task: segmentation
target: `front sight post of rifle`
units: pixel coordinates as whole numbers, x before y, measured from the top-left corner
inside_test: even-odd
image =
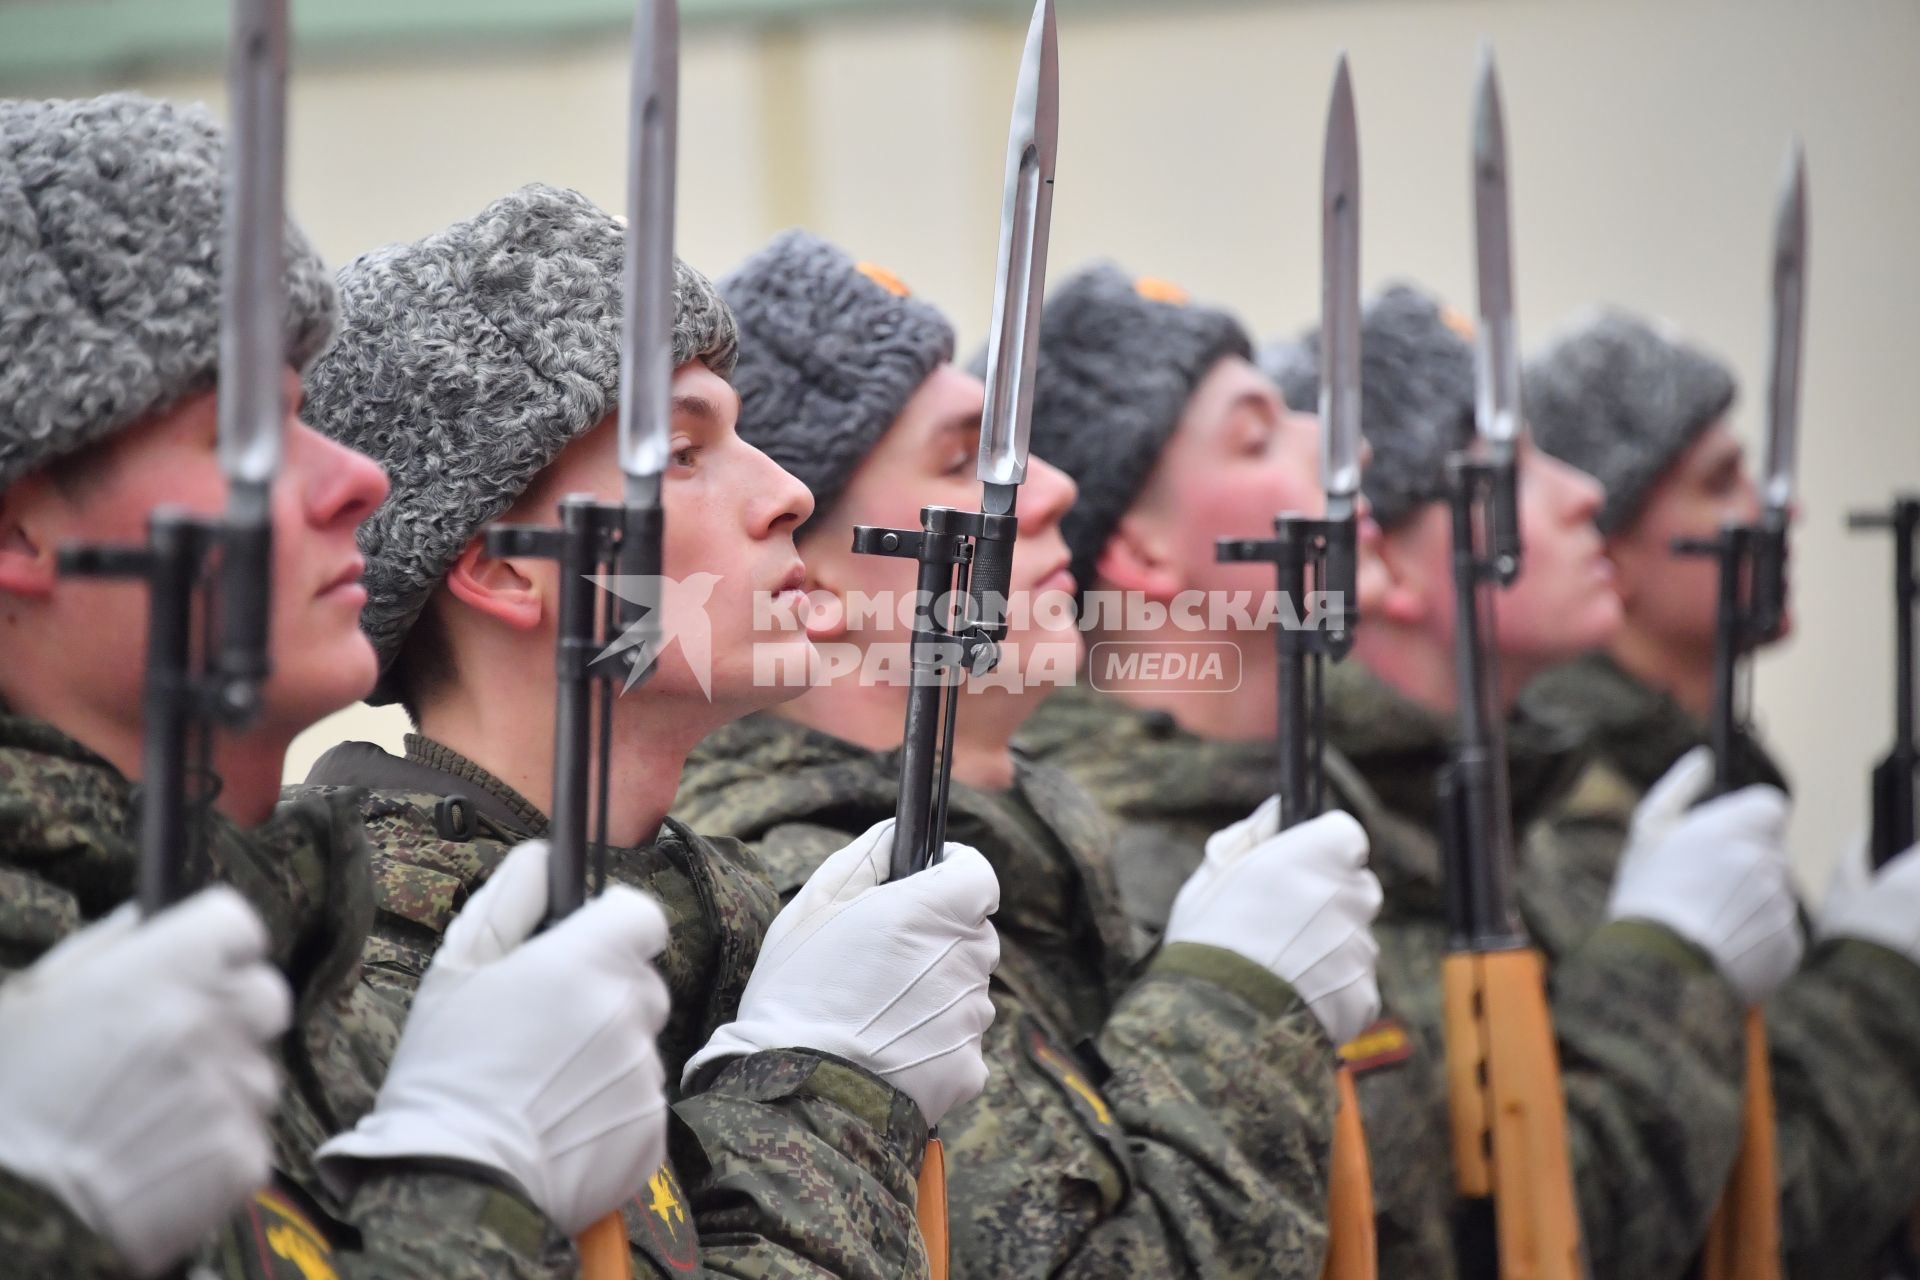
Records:
[[[920,530],[855,526],[852,548],[855,552],[917,561],[915,611],[910,643],[910,677],[890,878],[899,879],[931,866],[944,844],[958,688],[965,676],[985,676],[997,666],[1007,627],[1006,604],[1017,517],[930,505],[922,509]],[[992,553],[1007,566],[997,585],[980,583],[982,563]]]
[[[1353,565],[1354,521],[1327,521],[1285,512],[1275,518],[1273,538],[1219,538],[1215,549],[1221,563],[1271,563],[1275,568],[1278,593],[1291,604],[1292,617],[1284,617],[1274,633],[1278,662],[1277,699],[1277,794],[1280,799],[1280,827],[1284,830],[1319,815],[1323,805],[1324,718],[1321,713],[1323,661],[1339,661],[1350,648],[1355,611],[1350,604],[1351,587],[1339,587],[1331,567],[1338,561]]]
[[[550,822],[548,925],[563,919],[605,886],[607,797],[610,784],[611,708],[616,684],[631,688],[650,676],[656,655],[652,644],[615,647],[620,638],[613,593],[597,589],[596,580],[635,560],[623,556],[625,538],[636,536],[653,543],[653,551],[639,550],[657,565],[662,521],[659,508],[635,511],[620,503],[602,503],[582,495],[570,495],[560,503],[558,526],[494,525],[485,534],[488,555],[541,557],[555,561],[560,571],[555,657],[556,699],[553,788]]]

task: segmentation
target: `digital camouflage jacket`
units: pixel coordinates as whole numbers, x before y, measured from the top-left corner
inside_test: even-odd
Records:
[[[318,1181],[312,1160],[316,1146],[366,1112],[382,1072],[368,1046],[394,1035],[395,1013],[359,983],[359,958],[371,913],[365,845],[350,809],[312,800],[286,805],[264,826],[244,831],[214,814],[206,818],[212,874],[241,891],[269,927],[277,963],[295,995],[294,1028],[280,1045],[284,1092],[273,1126],[278,1174],[202,1252],[199,1261],[216,1275],[253,1280],[468,1280],[557,1278],[571,1274],[571,1248],[545,1218],[515,1192],[444,1170],[391,1166],[340,1204]],[[133,896],[137,867],[138,790],[108,763],[44,723],[0,712],[0,972],[22,969],[67,934],[106,914]],[[9,1275],[78,1279],[122,1275],[112,1250],[36,1188],[0,1175],[0,1255]]]
[[[1681,1274],[1697,1245],[1737,1148],[1741,1017],[1734,992],[1701,954],[1664,930],[1640,924],[1613,924],[1569,950],[1558,949],[1561,931],[1547,926],[1559,867],[1582,856],[1528,826],[1528,819],[1584,771],[1557,743],[1519,724],[1510,735],[1517,829],[1527,831],[1518,881],[1523,916],[1554,964],[1550,993],[1561,1058],[1581,1216],[1594,1276],[1637,1280]],[[1447,754],[1447,726],[1348,663],[1328,672],[1327,806],[1347,809],[1366,826],[1386,901],[1375,925],[1384,1018],[1343,1052],[1353,1067],[1372,1160],[1381,1276],[1491,1277],[1493,1262],[1462,1243],[1449,1148],[1439,967],[1449,947],[1433,777]],[[1123,881],[1137,888],[1132,908],[1144,929],[1158,929],[1177,886],[1200,861],[1208,834],[1244,817],[1274,789],[1273,744],[1208,741],[1185,732],[1165,713],[1135,710],[1102,694],[1077,687],[1056,693],[1021,737],[1025,748],[1075,774],[1125,823]]]
[[[990,1079],[981,1097],[951,1112],[940,1127],[948,1150],[952,1276],[989,1280],[1029,1277],[1318,1277],[1324,1255],[1326,1178],[1331,1126],[1333,1049],[1299,996],[1264,970],[1226,951],[1191,945],[1168,947],[1141,971],[1107,868],[1110,826],[1094,804],[1061,773],[1022,763],[1011,791],[991,793],[953,784],[948,838],[980,849],[999,875],[1001,960],[991,989],[997,1014],[986,1044]],[[895,811],[899,760],[764,713],[735,723],[707,740],[689,762],[675,808],[685,821],[749,841],[784,894],[792,892],[831,853]]]
[[[1814,946],[1806,962],[1766,1007],[1775,1100],[1782,1238],[1790,1275],[1803,1280],[1878,1277],[1873,1257],[1920,1200],[1920,967],[1870,942],[1844,941]],[[1579,734],[1624,783],[1618,789],[1569,795],[1549,818],[1566,840],[1593,848],[1592,874],[1581,880],[1569,926],[1592,928],[1606,902],[1603,884],[1624,846],[1634,804],[1682,753],[1706,741],[1704,728],[1669,697],[1635,679],[1607,658],[1596,656],[1549,673],[1527,690],[1525,702],[1537,714]],[[1756,740],[1743,735],[1736,773],[1743,783],[1764,782],[1785,788],[1783,773]]]
[[[848,1280],[891,1280],[925,1273],[926,1261],[914,1220],[915,1186],[927,1128],[915,1103],[870,1074],[838,1059],[799,1049],[733,1059],[675,1104],[668,1164],[625,1210],[636,1274],[665,1276],[842,1277]],[[371,845],[377,914],[366,956],[367,981],[388,1000],[405,1008],[453,915],[516,843],[546,834],[547,818],[508,785],[439,743],[413,734],[402,759],[365,743],[346,743],[319,759],[301,793],[327,795],[344,789],[355,798]],[[685,1062],[735,1011],[778,903],[759,865],[735,841],[709,841],[671,820],[652,844],[608,851],[608,877],[659,899],[672,925],[669,948],[655,962],[672,993],[672,1011],[657,1043],[672,1087],[677,1086]]]

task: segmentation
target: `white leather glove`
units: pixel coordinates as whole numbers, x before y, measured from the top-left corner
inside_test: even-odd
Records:
[[[321,1174],[343,1195],[352,1188],[364,1161],[412,1157],[447,1158],[487,1167],[509,1176],[556,1225],[574,1235],[639,1191],[665,1158],[667,1119],[664,1072],[654,1041],[668,1014],[669,992],[650,962],[668,944],[668,921],[654,900],[628,887],[613,885],[574,914],[533,938],[546,909],[548,846],[533,840],[514,849],[452,923],[420,987],[374,1109],[353,1129],[319,1148]]]
[[[1920,964],[1920,846],[1914,846],[1890,861],[1863,884],[1849,884],[1838,875],[1817,923],[1821,938],[1854,938],[1876,943]],[[1862,866],[1866,862],[1864,843],[1858,853]]]
[[[216,886],[142,922],[131,904],[71,937],[0,987],[0,1165],[54,1193],[86,1224],[110,1241],[138,1276],[157,1276],[186,1253],[271,1176],[271,1147],[266,1122],[276,1103],[280,1082],[266,1046],[288,1027],[292,1000],[282,976],[266,962],[269,940],[265,926],[237,892]]]
[[[1663,925],[1704,949],[1750,1004],[1762,1004],[1797,967],[1803,949],[1785,845],[1788,799],[1776,788],[1757,784],[1692,808],[1712,783],[1713,756],[1704,746],[1682,756],[1638,804],[1612,891],[1607,918],[1644,920]]]
[[[936,1124],[953,1106],[977,1096],[987,1081],[982,1040],[995,1015],[987,984],[999,957],[998,937],[987,918],[999,907],[998,879],[984,857],[971,847],[948,842],[941,862],[902,881],[885,884],[894,823],[880,823],[826,860],[772,922],[734,1019],[721,1027],[687,1065],[684,1081],[710,1062],[772,1049],[803,1048],[839,1055],[878,1075],[916,1101],[929,1124]]]
[[[1252,815],[1208,838],[1204,859],[1176,896],[1164,941],[1197,943],[1228,949],[1258,964],[1291,985],[1308,1004],[1336,1045],[1347,1044],[1379,1016],[1380,1002],[1376,973],[1378,948],[1369,928],[1384,898],[1378,880],[1367,867],[1368,840],[1362,827],[1346,812],[1330,812],[1283,832],[1278,832],[1278,798],[1269,798]]]

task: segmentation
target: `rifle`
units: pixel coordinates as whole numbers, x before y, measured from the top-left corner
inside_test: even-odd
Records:
[[[1920,494],[1899,495],[1886,511],[1849,514],[1848,527],[1854,530],[1889,529],[1894,540],[1895,656],[1894,744],[1871,775],[1872,826],[1869,850],[1876,869],[1916,844],[1916,782],[1920,780],[1920,757],[1915,744],[1914,621],[1920,580],[1915,571],[1915,540],[1920,527]],[[1920,1277],[1920,1212],[1890,1244],[1881,1261],[1886,1275],[1904,1280]]]
[[[986,387],[977,464],[983,499],[976,513],[938,506],[923,507],[919,530],[856,525],[852,549],[858,553],[913,559],[918,565],[909,667],[911,674],[903,736],[890,879],[904,878],[935,863],[944,848],[958,695],[965,675],[984,676],[997,665],[1007,629],[1006,611],[1018,525],[1015,505],[1025,476],[1057,146],[1058,100],[1057,42],[1053,0],[1036,0],[1024,48],[1010,129],[998,254],[995,302],[987,354]],[[920,1180],[919,1219],[933,1275],[941,1280],[947,1269],[944,1154],[931,1134]]]
[[[553,558],[559,566],[555,662],[556,706],[549,864],[548,925],[563,919],[605,888],[613,700],[616,684],[629,691],[652,675],[660,649],[663,548],[662,480],[669,452],[673,362],[674,226],[678,93],[678,10],[676,0],[637,0],[632,44],[618,453],[623,479],[623,500],[605,503],[585,494],[570,494],[560,502],[558,527],[495,525],[485,532],[489,555]],[[594,1223],[575,1240],[587,1280],[630,1280],[633,1274],[629,1237],[622,1214],[614,1212]],[[617,576],[619,589],[596,594],[595,587]]]
[[[1786,176],[1777,202],[1772,285],[1772,339],[1765,476],[1760,520],[1751,524],[1727,523],[1714,538],[1676,540],[1675,553],[1715,557],[1718,567],[1713,694],[1708,728],[1715,764],[1713,795],[1725,795],[1739,786],[1736,758],[1748,734],[1742,707],[1746,656],[1780,632],[1785,623],[1787,534],[1794,488],[1806,259],[1806,198],[1804,158],[1797,144],[1790,151]],[[1742,1143],[1726,1189],[1711,1221],[1701,1257],[1702,1280],[1771,1280],[1782,1275],[1772,1087],[1764,1020],[1757,1006],[1748,1012],[1745,1030],[1747,1079],[1742,1118]]]
[[[1878,868],[1916,844],[1916,780],[1920,778],[1920,751],[1916,751],[1916,717],[1914,628],[1916,608],[1920,606],[1920,578],[1915,569],[1916,534],[1920,534],[1920,493],[1899,495],[1885,512],[1850,513],[1847,526],[1853,530],[1889,530],[1894,546],[1895,655],[1894,744],[1877,766],[1872,777],[1872,833],[1870,847],[1873,867]]]
[[[1280,593],[1292,600],[1302,624],[1277,626],[1277,793],[1283,831],[1320,814],[1323,798],[1324,708],[1321,679],[1324,660],[1340,661],[1349,651],[1358,614],[1354,599],[1357,570],[1357,494],[1360,482],[1359,347],[1359,171],[1355,114],[1347,62],[1343,53],[1337,65],[1324,144],[1320,418],[1322,426],[1322,478],[1327,510],[1321,520],[1286,512],[1274,517],[1274,539],[1219,539],[1216,555],[1221,562],[1263,562],[1274,564]],[[1343,1065],[1338,1069],[1329,1202],[1329,1248],[1322,1274],[1325,1280],[1371,1280],[1378,1270],[1371,1178],[1365,1135],[1351,1072]],[[1300,611],[1310,584],[1322,597],[1324,612]]]
[[[1492,593],[1518,577],[1522,551],[1517,504],[1516,460],[1521,430],[1513,302],[1505,129],[1491,50],[1483,54],[1475,115],[1473,157],[1478,288],[1475,445],[1448,459],[1455,592],[1458,743],[1438,782],[1451,936],[1442,974],[1452,1139],[1457,1189],[1477,1207],[1460,1237],[1463,1253],[1494,1248],[1502,1280],[1570,1280],[1585,1271],[1567,1144],[1565,1104],[1540,952],[1530,945],[1518,912],[1512,872],[1516,861],[1493,630]]]
[[[57,567],[64,576],[142,580],[150,598],[144,687],[137,902],[142,914],[152,915],[191,893],[208,875],[204,817],[219,788],[211,767],[211,732],[244,730],[257,716],[270,661],[271,559],[270,489],[279,467],[284,416],[285,314],[284,122],[288,40],[286,0],[233,0],[228,68],[229,115],[223,192],[219,370],[217,396],[219,461],[229,489],[224,513],[200,516],[169,505],[151,512],[145,546],[82,545],[60,548]]]

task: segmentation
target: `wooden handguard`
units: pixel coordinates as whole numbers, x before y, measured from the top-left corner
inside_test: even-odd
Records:
[[[1742,1142],[1726,1190],[1710,1224],[1703,1253],[1702,1280],[1778,1280],[1782,1273],[1779,1229],[1774,1110],[1766,1032],[1760,1010],[1751,1009],[1746,1022],[1746,1089],[1743,1107]]]
[[[1322,1274],[1323,1280],[1376,1280],[1377,1254],[1370,1163],[1352,1072],[1343,1065],[1336,1074],[1337,1103],[1334,1121],[1328,1210],[1329,1246]]]
[[[582,1280],[632,1280],[633,1274],[629,1239],[623,1215],[617,1211],[597,1220],[576,1238],[575,1243],[581,1262]]]
[[[937,1137],[930,1137],[926,1146],[916,1191],[916,1219],[927,1255],[931,1280],[947,1280],[949,1259],[948,1235],[949,1225],[946,1176],[943,1145]]]
[[[1565,1111],[1555,1041],[1547,1009],[1543,960],[1535,949],[1449,954],[1442,963],[1448,1082],[1457,1186],[1463,1197],[1493,1200],[1501,1280],[1579,1280],[1582,1274],[1579,1224],[1568,1153]]]

